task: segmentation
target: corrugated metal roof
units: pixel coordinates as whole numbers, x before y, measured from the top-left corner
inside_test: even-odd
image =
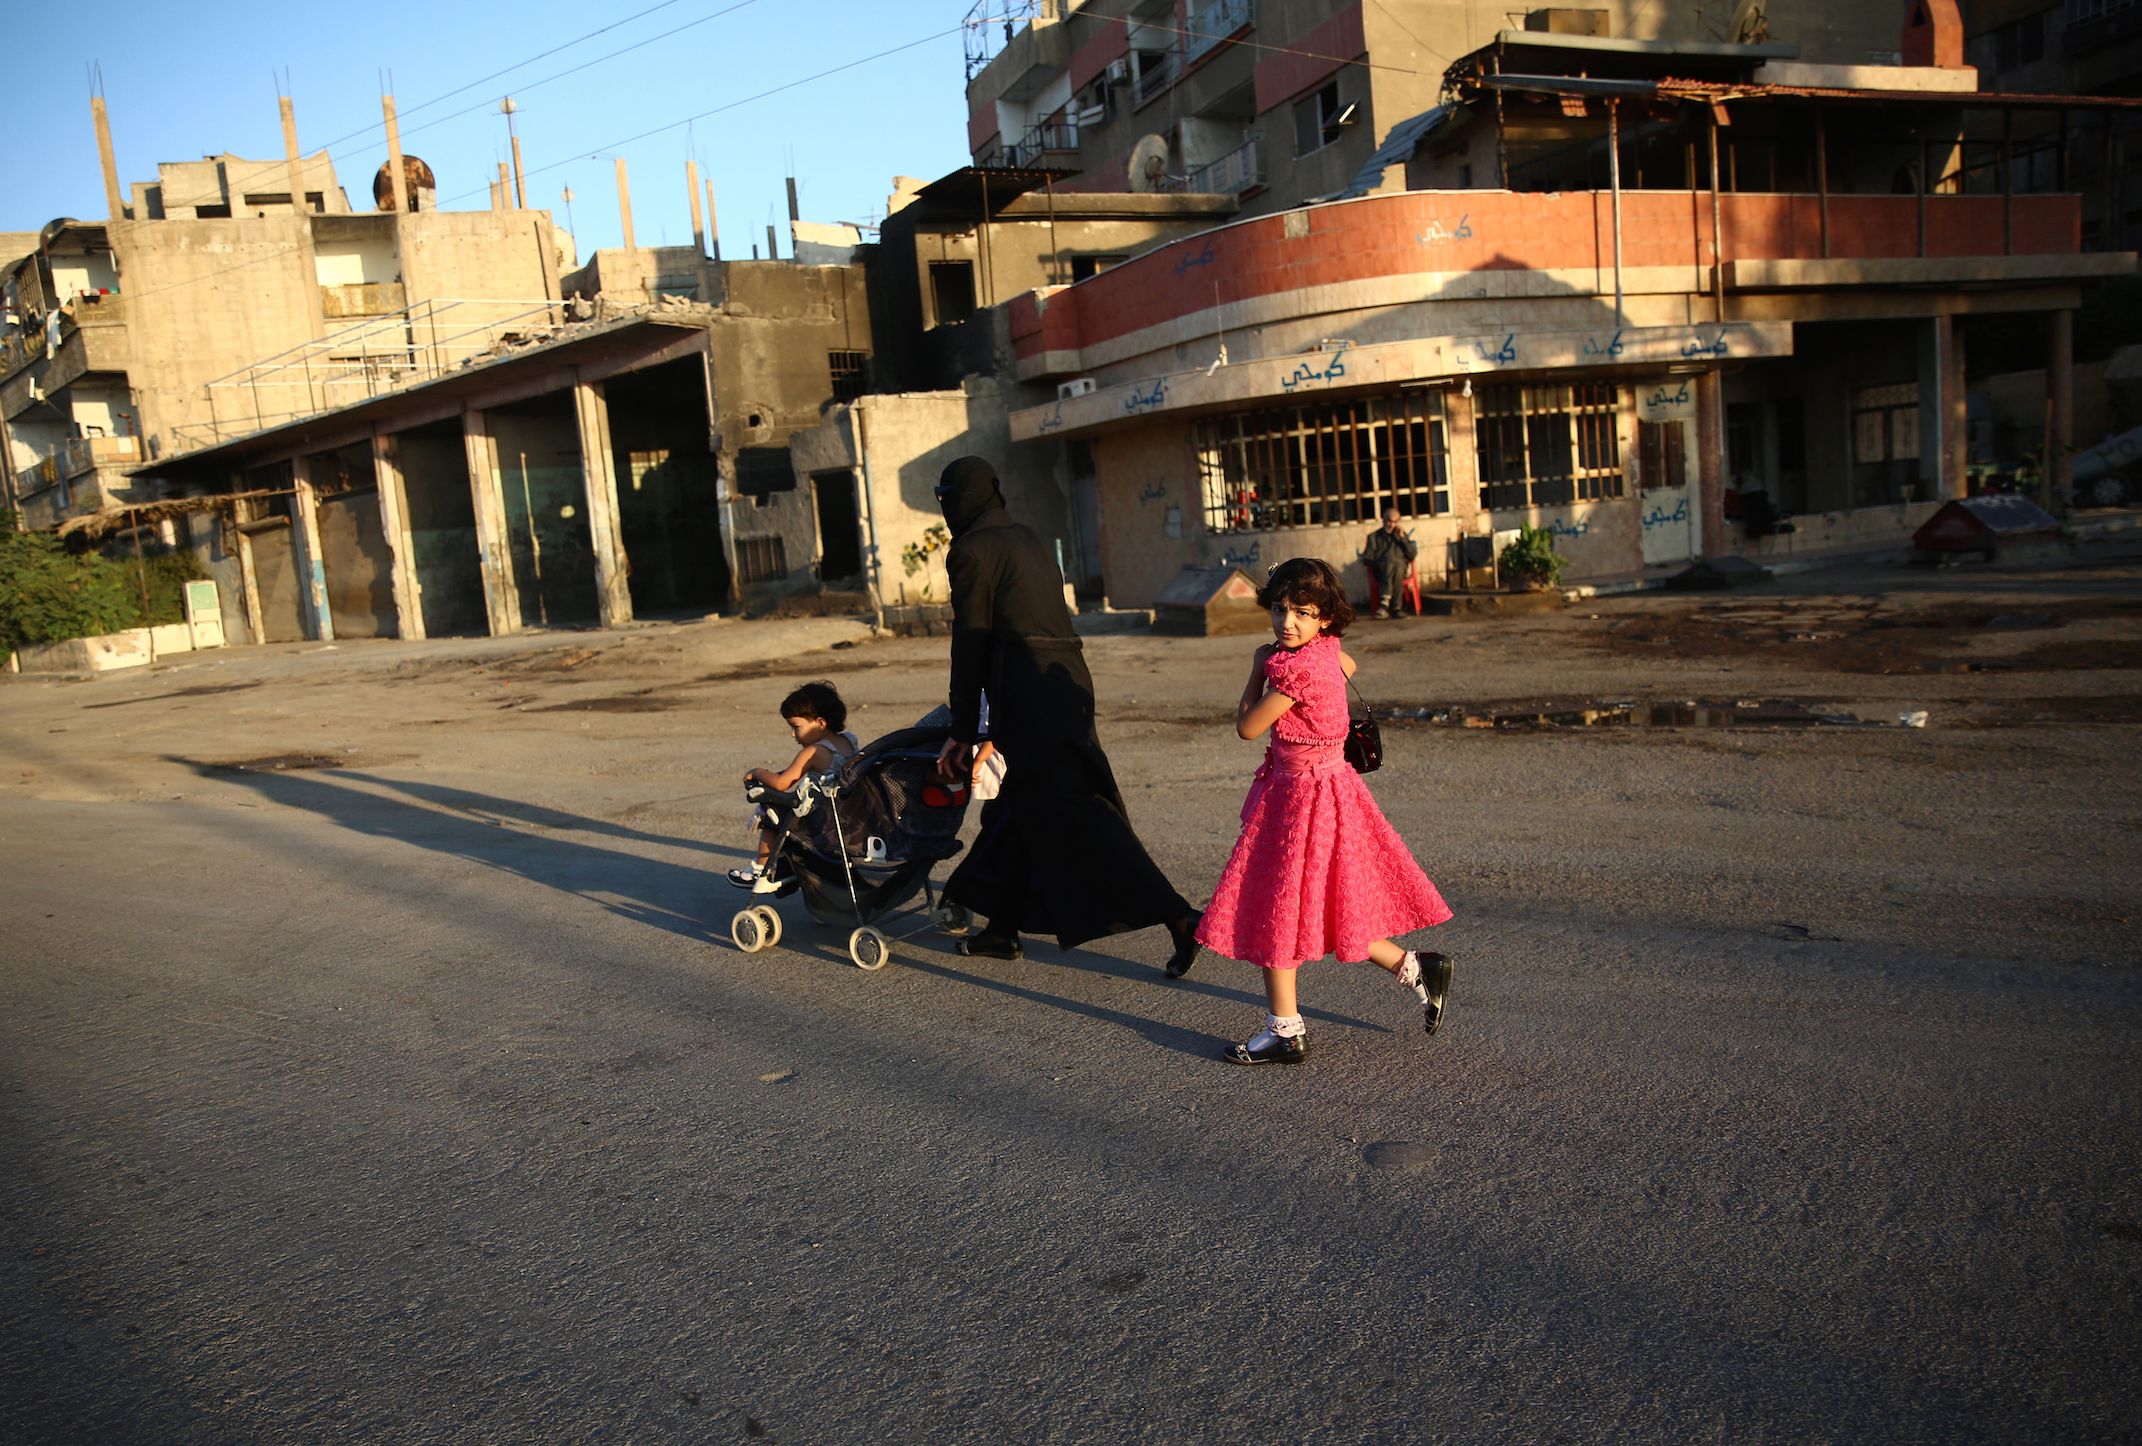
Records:
[[[1410,157],[1422,139],[1446,122],[1452,115],[1454,107],[1439,106],[1396,123],[1377,149],[1363,165],[1346,188],[1329,199],[1347,199],[1368,194],[1380,186],[1388,166],[1402,163]]]

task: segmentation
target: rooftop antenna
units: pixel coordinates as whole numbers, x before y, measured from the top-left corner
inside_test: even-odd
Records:
[[[568,233],[573,234],[576,230],[573,219],[572,204],[576,195],[568,184],[561,192],[561,199],[568,212]]]
[[[1765,44],[1769,39],[1767,16],[1767,0],[1738,0],[1728,24],[1728,38],[1730,43],[1748,45]]]

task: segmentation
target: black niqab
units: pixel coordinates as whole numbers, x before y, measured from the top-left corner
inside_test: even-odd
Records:
[[[1006,508],[997,475],[987,459],[970,455],[954,460],[943,469],[936,490],[937,499],[952,536],[957,537],[969,531],[988,512]]]

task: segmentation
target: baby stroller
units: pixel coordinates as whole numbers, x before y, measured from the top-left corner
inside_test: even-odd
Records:
[[[774,898],[799,892],[806,912],[819,923],[853,923],[847,949],[852,963],[868,972],[881,969],[890,958],[889,938],[908,938],[935,926],[962,935],[971,924],[966,909],[946,901],[930,882],[931,868],[961,850],[958,837],[970,794],[966,779],[947,785],[934,776],[940,750],[950,735],[950,711],[940,707],[915,725],[874,740],[836,770],[803,778],[785,793],[754,782],[745,791],[778,830],[769,867],[779,882]],[[730,937],[743,952],[754,953],[779,943],[782,933],[781,915],[767,902],[755,902],[734,914]],[[919,924],[889,935],[879,928],[919,894],[923,901]]]

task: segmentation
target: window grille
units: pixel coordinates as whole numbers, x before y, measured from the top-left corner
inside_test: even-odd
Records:
[[[1445,424],[1440,396],[1426,391],[1409,391],[1389,396],[1257,411],[1205,420],[1198,425],[1199,468],[1205,526],[1212,534],[1373,521],[1391,505],[1410,517],[1448,512],[1450,506]]]
[[[860,351],[833,351],[828,353],[831,394],[836,401],[851,401],[865,394],[868,386],[868,354]]]
[[[1613,383],[1592,382],[1569,385],[1507,385],[1480,388],[1476,397],[1475,440],[1483,507],[1490,510],[1555,505],[1623,496],[1624,483],[1618,436],[1620,389]]]
[[[736,543],[739,579],[743,585],[784,578],[787,574],[784,539],[779,534],[756,537],[739,537]]]

